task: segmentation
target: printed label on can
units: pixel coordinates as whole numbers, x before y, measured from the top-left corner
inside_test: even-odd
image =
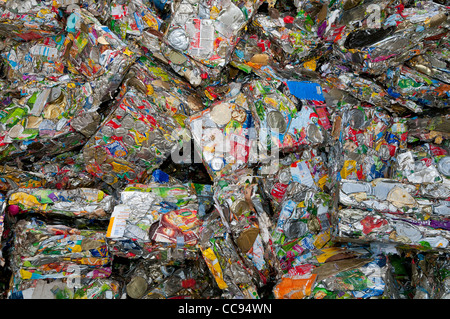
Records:
[[[109,154],[114,157],[125,157],[127,154],[128,153],[126,148],[118,141],[115,141],[106,145],[105,146],[105,147]]]

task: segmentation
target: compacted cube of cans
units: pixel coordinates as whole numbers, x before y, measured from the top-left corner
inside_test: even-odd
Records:
[[[449,138],[450,10],[442,1],[365,1],[159,0],[96,1],[92,0],[19,1],[2,0],[0,10],[0,299],[442,299],[450,297],[450,145]]]

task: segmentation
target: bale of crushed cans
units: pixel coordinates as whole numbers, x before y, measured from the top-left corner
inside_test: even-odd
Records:
[[[72,0],[38,1],[0,0],[0,299],[450,299],[450,133],[449,129],[450,49],[450,8],[445,1],[265,0],[236,1],[170,0],[132,0],[118,1]]]

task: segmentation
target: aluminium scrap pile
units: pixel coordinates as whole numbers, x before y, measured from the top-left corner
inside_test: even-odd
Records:
[[[207,299],[211,298],[260,299],[449,298],[450,156],[448,105],[450,83],[449,8],[445,1],[275,0],[224,1],[76,0],[34,1],[0,0],[0,192],[1,278],[0,293],[3,298]]]
[[[120,192],[120,203],[114,207],[106,234],[108,247],[111,254],[120,258],[130,260],[133,271],[121,269],[128,274],[126,281],[126,295],[131,298],[205,298],[211,295],[211,280],[205,264],[200,255],[198,245],[203,224],[202,214],[200,208],[204,201],[197,196],[196,186],[192,184],[183,184],[161,171],[156,170],[146,184],[130,184]]]

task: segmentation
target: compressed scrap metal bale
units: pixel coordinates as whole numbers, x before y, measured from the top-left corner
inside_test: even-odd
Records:
[[[177,137],[170,134],[176,130],[181,130],[181,125],[171,117],[159,112],[156,104],[144,95],[128,91],[116,105],[113,110],[105,119],[100,127],[83,148],[83,152],[86,163],[87,170],[92,174],[115,188],[134,182],[141,182],[146,178],[147,170],[158,167],[169,155],[172,149],[176,145]]]
[[[429,190],[424,184],[411,184],[401,183],[394,180],[378,179],[371,182],[364,182],[342,181],[340,187],[340,194],[339,198],[341,206],[336,213],[336,224],[334,230],[336,237],[353,240],[368,241],[377,241],[414,246],[420,248],[447,250],[450,238],[449,229],[448,209],[446,200],[449,193],[449,185],[443,184],[437,189]]]
[[[200,85],[205,81],[215,82],[220,75],[221,70],[229,63],[232,52],[241,33],[253,16],[262,2],[258,1],[221,2],[217,1],[212,2],[200,1],[196,2],[182,1],[175,4],[168,22],[168,26],[164,33],[164,38],[161,50],[167,59],[171,62],[173,51],[175,51],[173,58],[177,60],[170,64],[178,73],[183,75],[194,85]]]
[[[39,299],[37,300],[47,299],[120,299],[120,283],[116,280],[108,278],[97,278],[84,280],[83,284],[74,287],[69,281],[61,279],[44,279],[22,280],[21,278],[13,277],[13,286],[8,292],[8,299]]]
[[[248,167],[252,162],[256,163],[255,156],[259,156],[255,151],[257,137],[253,117],[246,96],[241,92],[234,96],[228,97],[222,100],[215,101],[212,106],[198,113],[191,115],[186,121],[186,126],[190,129],[196,151],[194,161],[198,159],[203,162],[208,172],[213,180],[224,176],[233,171]]]
[[[243,37],[243,41],[237,44],[242,50],[238,54],[238,58],[233,58],[233,64],[237,62],[236,66],[243,70],[249,70],[249,66],[258,74],[263,74],[270,69],[277,69],[283,72],[289,72],[292,79],[305,78],[317,78],[317,74],[314,73],[323,62],[327,61],[332,52],[331,48],[342,28],[338,21],[340,14],[338,2],[327,4],[318,1],[296,2],[294,7],[291,3],[285,1],[276,3],[274,8],[269,5],[268,12],[257,13],[249,26],[248,32]],[[286,6],[286,8],[277,8],[277,6]]]
[[[151,259],[140,259],[134,262],[129,266],[129,270],[124,273],[126,277],[126,298],[139,299],[205,299],[215,297],[217,292],[214,286],[206,264],[200,254],[197,254],[196,258],[181,262],[179,260]]]
[[[260,289],[275,279],[278,274],[279,265],[275,256],[275,251],[271,234],[273,226],[268,214],[263,205],[261,196],[258,192],[257,184],[252,176],[252,170],[247,169],[235,172],[216,182],[215,187],[214,199],[216,203],[216,208],[220,214],[224,224],[242,257],[259,275],[259,281],[254,283]]]
[[[349,174],[351,180],[342,180],[339,185],[339,204],[336,203],[332,218],[334,227],[333,238],[337,240],[363,242],[377,242],[390,243],[396,246],[412,247],[419,250],[429,250],[448,251],[448,213],[447,202],[449,191],[446,164],[448,149],[445,142],[445,128],[440,135],[437,130],[432,134],[434,128],[441,126],[445,123],[445,117],[439,119],[431,117],[421,117],[405,120],[392,124],[391,128],[396,126],[395,130],[389,129],[380,135],[382,144],[386,142],[392,154],[386,157],[387,161],[379,162],[378,167],[382,169],[382,163],[387,163],[390,168],[381,174],[371,169],[371,173],[365,176],[357,171],[366,172],[370,169],[356,169],[356,174]],[[341,178],[347,178],[342,173],[347,171],[342,169]],[[420,132],[419,125],[423,125],[424,130]],[[434,140],[440,144],[427,143]]]
[[[56,35],[60,33],[64,30],[64,24],[62,20],[55,11],[45,3],[41,2],[38,3],[33,1],[20,1],[20,2],[8,0],[2,2],[0,5],[0,36],[11,38],[18,41],[27,41]]]
[[[296,182],[317,190],[325,191],[330,179],[328,164],[328,160],[325,153],[320,151],[316,148],[304,150],[301,154],[295,153],[290,154],[284,158],[280,159],[279,165],[267,165],[260,168],[260,175],[264,177],[265,181],[263,187],[264,191],[270,199],[272,205],[276,210],[281,204],[285,196],[287,190],[290,184]]]
[[[33,218],[39,218],[48,224],[54,223],[74,228],[89,228],[97,230],[102,230],[106,229],[115,201],[112,196],[106,194],[100,190],[84,188],[66,190],[48,189],[41,187],[39,188],[28,188],[24,189],[16,188],[8,192],[5,198],[4,216],[6,224],[4,240],[4,249],[8,249],[7,254],[11,256],[9,245],[14,247],[16,244],[14,240],[16,225],[23,220]],[[11,262],[10,257],[8,260],[7,270],[11,269]]]
[[[128,69],[136,59],[136,54],[113,32],[107,27],[103,25],[88,12],[83,9],[74,9],[67,18],[66,31],[66,36],[63,43],[64,47],[64,57],[66,60],[68,70],[73,73],[83,75],[87,80],[92,81],[94,102],[108,100],[108,95],[118,88]]]
[[[188,186],[180,184],[152,182],[148,184],[132,184],[124,188],[120,193],[120,203],[114,207],[106,234],[111,253],[118,256],[132,259],[141,257],[145,258],[158,255],[162,252],[166,254],[172,254],[174,259],[178,258],[182,260],[192,258],[196,252],[199,235],[199,231],[202,221],[198,214],[198,204],[195,191]]]
[[[333,47],[334,62],[323,64],[322,72],[329,68],[333,73],[332,77],[337,75],[350,93],[359,95],[351,86],[356,85],[367,86],[366,93],[359,96],[369,103],[369,93],[372,93],[373,101],[378,100],[379,105],[389,109],[419,113],[428,107],[439,108],[445,107],[448,103],[448,98],[444,92],[449,80],[445,80],[446,58],[442,59],[438,54],[433,58],[434,66],[423,59],[422,54],[430,54],[434,56],[435,47],[440,46],[439,40],[444,39],[441,49],[445,52],[448,43],[445,39],[448,32],[448,9],[443,5],[432,2],[404,6],[403,4],[378,4],[369,9],[368,4],[363,4],[345,13],[342,17],[344,24],[339,38]],[[359,75],[352,76],[348,71],[358,74],[368,74],[363,81]],[[367,28],[354,27],[365,23]],[[381,17],[384,12],[385,18]]]
[[[450,194],[450,184],[442,183],[426,183],[416,184],[400,182],[392,179],[383,179],[379,178],[371,182],[366,182],[343,180],[340,183],[340,202],[345,205],[376,210],[382,212],[388,212],[402,214],[412,214],[421,212],[429,214],[448,216],[450,212],[445,207],[445,203]]]
[[[310,97],[317,98],[314,92],[308,98],[311,103],[303,105],[299,111],[296,104],[282,92],[273,88],[264,81],[255,81],[244,85],[243,92],[231,97],[215,101],[210,108],[190,117],[188,124],[191,130],[196,148],[212,178],[218,178],[234,170],[248,167],[260,162],[266,162],[277,159],[279,152],[289,152],[323,144],[327,131],[323,128],[314,107],[323,110],[324,105],[318,101],[314,103]],[[293,83],[292,88],[298,89],[297,84],[301,87],[305,85],[320,89],[320,87],[312,83]]]
[[[83,188],[64,190],[41,188],[27,188],[25,189],[17,189],[9,191],[7,195],[7,210],[11,215],[24,214],[40,214],[46,216],[60,216],[100,220],[108,220],[113,210],[115,203],[113,196],[105,194],[103,191],[93,188]]]
[[[88,188],[95,188],[111,193],[107,184],[103,183],[87,171],[85,161],[82,153],[73,151],[49,157],[45,157],[40,161],[35,161],[28,169],[33,172],[37,172],[46,179],[45,188],[63,189]]]
[[[384,296],[386,287],[385,276],[387,270],[386,256],[382,253],[374,253],[368,247],[360,246],[334,246],[330,247],[326,247],[316,251],[316,256],[292,268],[282,276],[282,280],[278,281],[274,288],[274,296],[278,299],[361,299],[380,298]]]
[[[108,278],[111,274],[111,257],[107,249],[105,231],[74,228],[60,224],[49,224],[37,219],[26,220],[22,219],[15,224],[14,231],[14,244],[11,250],[11,266],[13,277],[9,293],[9,298],[32,298],[35,292],[38,298],[43,289],[51,295],[50,287],[41,287],[49,282],[59,279],[57,287],[61,290],[72,287],[72,291],[62,293],[75,294],[74,288],[80,288],[87,286],[96,285],[95,289],[100,294],[109,290],[111,298],[117,294],[117,286],[113,283],[106,289],[92,281]],[[86,291],[78,291],[79,296],[86,295]],[[57,290],[53,289],[53,293],[58,294]],[[96,294],[89,294],[91,298]]]
[[[368,298],[381,296],[384,292],[385,285],[384,281],[385,263],[382,256],[377,257],[369,251],[363,248],[344,246],[331,240],[334,225],[330,223],[334,206],[333,197],[313,184],[308,185],[303,182],[291,181],[281,201],[279,210],[276,214],[276,223],[272,235],[277,256],[280,266],[281,278],[276,281],[273,289],[274,297],[278,299],[321,299]]]
[[[395,165],[394,176],[396,179],[416,184],[424,183],[425,185],[434,184],[438,187],[442,184],[448,184],[449,173],[448,168],[448,148],[441,147],[435,144],[428,143],[424,143],[405,150],[397,156],[397,164]]]
[[[299,150],[309,147],[320,146],[325,140],[326,130],[319,124],[319,117],[315,110],[315,107],[321,108],[326,107],[322,102],[323,98],[322,91],[320,85],[311,82],[291,81],[287,81],[288,91],[288,95],[274,88],[264,81],[252,81],[244,89],[247,96],[254,119],[258,134],[259,150],[266,150],[268,154],[274,150],[278,152],[290,152]],[[291,99],[292,94],[296,100]]]
[[[409,65],[402,65],[392,69],[388,69],[385,81],[389,95],[395,98],[404,98],[410,103],[412,102],[417,104],[424,105],[424,107],[445,108],[449,106],[449,99],[447,93],[449,89],[449,79],[445,78],[441,80],[437,78],[439,75],[438,71],[434,73],[431,71],[424,73],[418,67],[423,60],[419,57],[410,58]]]
[[[102,270],[107,274],[110,270],[109,266],[111,261],[107,248],[105,238],[105,232],[101,231],[84,230],[73,228],[63,225],[52,225],[36,219],[28,220],[23,219],[16,224],[14,231],[15,235],[12,262],[13,268],[18,277],[24,280],[32,279],[59,278],[65,278],[70,277],[71,272],[67,272],[68,267],[77,265],[79,270],[79,276],[88,278],[94,276],[101,276]],[[54,252],[54,256],[48,257],[50,252]],[[35,235],[27,235],[33,233]]]
[[[343,14],[339,22],[341,26],[340,31],[341,38],[336,41],[335,54],[345,62],[351,64],[358,73],[366,72],[371,74],[380,75],[390,68],[401,65],[405,61],[416,55],[418,50],[427,51],[427,40],[443,33],[448,27],[447,18],[445,14],[447,10],[445,6],[432,2],[426,2],[405,8],[400,5],[396,6],[394,10],[392,4],[380,3],[375,9],[380,16],[378,20],[373,20],[373,6],[369,9],[370,3],[361,4],[353,12],[349,11]],[[366,24],[365,28],[355,27],[357,21]]]
[[[189,84],[174,77],[161,66],[143,56],[130,70],[125,78],[113,109],[102,122],[97,131],[84,146],[82,151],[86,162],[86,169],[94,176],[117,189],[129,183],[138,182],[144,182],[148,174],[163,163],[170,156],[175,156],[176,152],[180,147],[179,143],[190,135],[183,129],[185,120],[191,108],[197,109],[201,103],[197,99]]]
[[[105,21],[112,31],[116,33],[122,40],[126,40],[131,43],[133,39],[139,40],[144,33],[151,30],[160,31],[161,25],[164,21],[160,18],[156,9],[152,5],[150,1],[141,1],[129,0],[127,1],[123,1],[119,3],[113,2],[109,4],[109,7],[106,12],[106,19],[104,16],[102,21]],[[152,50],[156,50],[159,48],[149,48]]]
[[[322,76],[325,82],[332,88],[344,91],[363,103],[368,103],[375,106],[383,108],[394,114],[396,110],[420,113],[423,111],[423,105],[418,104],[401,96],[391,97],[387,91],[388,89],[382,85],[377,80],[366,77],[361,77],[352,72],[349,68],[341,65],[335,65],[327,64],[323,69]]]
[[[398,253],[388,255],[388,271],[386,275],[386,297],[392,299],[444,299],[448,298],[449,290],[449,261],[448,254],[439,253],[437,252],[415,251],[405,247],[398,250]]]
[[[42,174],[34,172],[30,172],[6,165],[2,165],[0,173],[0,190],[5,193],[13,189],[22,188],[36,188],[43,187],[47,184],[47,180]]]
[[[27,159],[41,158],[46,155],[50,155],[73,149],[85,143],[87,139],[85,135],[75,130],[71,123],[75,123],[78,116],[85,118],[84,123],[80,128],[88,128],[85,132],[89,131],[89,127],[84,127],[90,125],[90,131],[99,122],[100,116],[96,113],[84,113],[85,101],[72,99],[74,95],[81,96],[82,87],[76,87],[70,88],[65,85],[58,85],[53,87],[37,88],[32,93],[20,98],[6,97],[2,98],[2,119],[0,120],[2,128],[1,139],[1,162],[14,165],[16,158],[23,162]]]
[[[48,81],[51,87],[60,82],[68,82],[72,80],[86,86],[86,93],[94,107],[98,107],[100,103],[110,98],[110,91],[114,91],[119,85],[129,66],[134,62],[135,54],[127,48],[127,44],[121,41],[115,34],[86,11],[82,9],[67,12],[69,22],[63,33],[54,36],[25,42],[11,42],[8,49],[2,54],[8,66],[8,79],[10,79],[12,88],[18,87],[25,90],[31,81]]]
[[[318,32],[314,32],[307,22],[313,22],[299,15],[296,19],[285,12],[283,18],[279,12],[274,14],[277,18],[260,14],[256,15],[249,30],[253,33],[252,40],[257,42],[259,50],[253,53],[268,55],[273,59],[275,63],[281,66],[294,63],[297,64],[302,63],[307,66],[314,64],[317,59],[323,54],[327,54],[326,50],[319,50],[323,40],[319,37]],[[253,62],[258,56],[253,55]]]
[[[227,228],[218,210],[214,210],[211,214],[208,215],[204,222],[199,244],[200,250],[212,276],[214,277],[214,281],[220,292],[217,296],[227,299],[259,299],[258,288],[260,282],[257,272],[247,260],[241,258],[239,249],[228,234]]]
[[[92,188],[97,187],[103,190],[108,190],[108,185],[103,183],[90,174],[86,169],[85,162],[82,154],[72,151],[52,156],[44,156],[41,160],[30,163],[18,162],[12,162],[21,168],[6,165],[2,165],[0,169],[0,190],[6,193],[11,190],[27,188],[48,188],[59,189]]]
[[[331,227],[329,221],[331,209],[331,196],[325,193],[316,191],[303,185],[296,183],[292,183],[289,187],[279,210],[276,214],[277,218],[272,234],[277,255],[283,272],[287,272],[290,268],[300,265],[314,256],[314,251],[323,248],[330,240]]]
[[[407,127],[404,119],[391,116],[379,109],[368,106],[363,106],[359,107],[353,107],[343,108],[339,114],[340,118],[339,145],[340,149],[339,172],[339,176],[344,179],[365,180],[369,181],[381,177],[389,178],[395,161],[395,156],[407,146]]]
[[[439,114],[435,115],[424,116],[409,118],[407,119],[408,135],[408,143],[416,143],[420,141],[422,143],[432,143],[441,148],[448,145],[447,139],[448,140],[450,136],[450,118],[449,114]],[[441,154],[436,154],[437,157]]]
[[[73,26],[67,26],[65,32],[56,36],[16,44],[4,51],[2,55],[7,66],[7,79],[9,85],[5,88],[7,93],[2,99],[2,161],[6,162],[18,157],[22,160],[35,157],[60,153],[83,145],[96,130],[101,118],[99,112],[100,104],[111,99],[111,92],[117,89],[130,65],[134,60],[134,54],[107,28],[83,11],[72,12],[69,17],[74,17]]]
[[[388,270],[387,258],[386,254],[372,251],[369,247],[365,246],[359,247],[344,247],[331,248],[322,255],[316,257],[322,261],[325,260],[321,265],[315,268],[312,272],[318,275],[317,284],[311,294],[314,299],[370,299],[383,298],[386,294],[386,274]]]
[[[158,60],[147,56],[141,56],[130,69],[124,79],[119,96],[129,88],[133,87],[140,92],[148,95],[148,97],[153,103],[157,105],[162,113],[175,117],[178,122],[184,122],[183,116],[188,116],[189,114],[203,109],[202,101],[198,91],[168,68]]]
[[[325,24],[324,40],[329,42],[333,51],[331,59],[321,64],[316,70],[320,72],[325,81],[332,81],[334,86],[341,86],[360,99],[367,102],[373,101],[384,107],[396,111],[421,113],[425,108],[432,107],[441,108],[448,104],[448,98],[444,92],[449,80],[445,80],[446,58],[434,51],[439,47],[445,52],[449,42],[445,41],[448,31],[447,7],[433,2],[408,5],[393,3],[362,3],[349,9],[342,8],[337,1],[328,11],[330,13]],[[432,62],[422,57],[423,55],[433,55]],[[361,88],[365,87],[364,91],[354,90],[355,86]],[[444,39],[441,44],[440,39]]]

